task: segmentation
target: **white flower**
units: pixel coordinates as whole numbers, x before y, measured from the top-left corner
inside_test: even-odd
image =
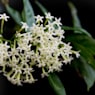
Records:
[[[77,58],[81,57],[80,56],[79,51],[75,53]]]
[[[35,15],[36,23],[41,22],[43,22],[43,18],[45,17],[38,15],[36,17]]]
[[[68,62],[70,64],[73,59],[72,55],[71,57],[65,58],[63,62],[63,63],[67,64]]]
[[[24,31],[27,31],[29,27],[27,24],[28,23],[22,22],[21,21],[22,27],[21,28],[26,30]]]
[[[47,27],[50,32],[51,30],[54,31],[55,30],[54,25],[54,23],[49,21],[48,22],[47,26],[46,24],[46,29]]]
[[[76,56],[76,58],[79,58],[80,56],[79,52],[81,51],[76,51],[72,50],[72,51]]]
[[[62,25],[61,21],[60,23],[61,19],[62,18],[57,19],[55,16],[55,20],[54,23],[58,26]]]
[[[45,12],[46,18],[47,19],[51,20],[55,17],[53,15],[52,17],[50,12],[46,13]]]
[[[2,21],[2,19],[6,21],[8,21],[8,18],[11,18],[5,14],[7,13],[2,13],[4,14],[0,14],[0,18]]]

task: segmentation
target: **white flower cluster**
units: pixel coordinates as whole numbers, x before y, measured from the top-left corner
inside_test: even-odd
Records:
[[[45,17],[38,15],[39,16],[35,16],[36,22],[36,23],[31,26],[33,27],[29,27],[23,21],[22,24],[25,25],[20,28],[27,30],[27,28],[29,28],[27,32],[22,33],[17,31],[15,35],[15,37],[14,41],[9,42],[6,40],[1,39],[4,37],[0,36],[0,71],[4,73],[4,74],[8,79],[10,81],[14,84],[20,85],[23,83],[32,83],[36,81],[37,79],[34,78],[36,70],[40,70],[38,71],[41,72],[41,77],[48,76],[49,72],[60,71],[63,63],[68,64],[66,63],[70,63],[72,59],[73,59],[72,54],[75,54],[77,58],[80,56],[79,52],[77,51],[72,50],[72,46],[70,46],[70,43],[66,43],[61,40],[64,39],[64,30],[61,29],[62,22],[61,24],[60,19],[61,21],[60,17],[58,20],[56,17],[51,16],[51,14],[50,13],[46,13]]]

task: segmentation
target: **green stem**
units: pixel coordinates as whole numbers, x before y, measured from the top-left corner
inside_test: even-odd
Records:
[[[47,25],[48,19],[46,19],[44,25],[45,27],[46,23]]]
[[[4,19],[2,19],[1,24],[1,35],[3,33],[3,29],[4,23]]]
[[[17,32],[18,33],[20,33],[23,29],[24,28],[20,28]]]

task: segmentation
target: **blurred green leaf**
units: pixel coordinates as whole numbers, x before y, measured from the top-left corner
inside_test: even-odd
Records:
[[[75,68],[77,68],[84,79],[87,85],[87,89],[89,90],[93,85],[95,81],[95,39],[93,38],[92,38],[91,34],[87,32],[87,31],[83,29],[80,23],[80,21],[77,14],[77,10],[74,5],[70,2],[69,1],[69,5],[71,12],[71,13],[73,20],[73,28],[67,27],[64,28],[67,29],[74,30],[74,33],[76,34],[68,35],[67,40],[71,42],[73,45],[75,49],[80,50],[80,55],[81,55],[79,60],[76,61],[76,64],[73,65],[78,66]],[[85,34],[87,35],[84,35]]]
[[[7,4],[5,5],[7,6],[5,6],[8,13],[9,13],[16,23],[20,25],[21,23],[20,24],[21,20],[21,17],[19,12],[12,8]]]
[[[66,41],[70,41],[73,45],[74,48],[78,50],[80,50],[80,56],[81,54],[80,59],[81,60],[77,60],[76,63],[75,65],[74,63],[75,67],[78,63],[77,69],[78,68],[80,73],[84,79],[87,85],[87,89],[89,90],[93,85],[95,81],[95,39],[92,38],[86,35],[82,35],[82,34],[79,35],[75,34],[71,34],[73,35],[68,35]]]
[[[67,30],[79,31],[81,32],[77,34],[80,34],[89,35],[90,38],[91,36],[85,29],[76,27],[64,26],[62,26],[62,29]]]
[[[69,2],[68,4],[70,8],[72,17],[73,25],[74,28],[78,28],[83,29],[81,25],[80,21],[77,14],[77,10],[75,6],[74,7],[73,3]],[[91,37],[91,34],[87,31],[86,30],[84,31],[75,30],[74,32],[77,33],[84,33],[90,37]]]
[[[23,3],[24,7],[23,14],[26,22],[29,26],[33,26],[32,25],[34,22],[35,24],[34,13],[32,6],[29,1],[30,0],[23,0]]]
[[[89,65],[91,64],[87,64],[86,60],[84,58],[80,57],[80,60],[77,60],[74,65],[74,66],[78,66],[75,68],[78,70],[78,74],[79,72],[84,79],[87,85],[87,88],[88,92],[93,85],[95,81],[95,69],[91,66]]]
[[[80,21],[77,14],[77,10],[73,4],[74,3],[69,2],[68,4],[70,8],[73,21],[73,27],[82,28],[81,23],[80,25]]]
[[[88,62],[84,61],[86,60],[81,58],[82,64],[80,65],[81,69],[80,67],[81,71],[81,73],[84,78],[85,81],[87,85],[87,89],[89,90],[93,85],[95,81],[95,69],[94,69],[88,64],[86,63]]]
[[[49,75],[48,79],[51,86],[54,90],[57,95],[66,95],[65,89],[61,81],[57,75],[53,73]]]
[[[21,13],[22,21],[25,22],[26,22],[25,11],[23,9]]]
[[[48,13],[48,10],[39,2],[37,1],[39,0],[35,0],[35,2],[39,8],[40,8],[44,15],[47,11]]]
[[[92,38],[85,35],[80,34],[76,35],[78,34],[71,34],[73,35],[68,35],[66,39],[66,40],[71,42],[75,48],[75,49],[80,50],[80,55],[85,59],[87,63],[91,65],[95,68],[95,57],[94,59],[95,55],[95,39]]]

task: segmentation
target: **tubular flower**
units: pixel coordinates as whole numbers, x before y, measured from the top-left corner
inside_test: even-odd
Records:
[[[72,46],[70,46],[70,42],[68,43],[63,42],[62,39],[64,39],[64,30],[60,29],[62,24],[59,19],[56,18],[47,13],[44,19],[49,20],[46,22],[42,21],[42,17],[40,22],[44,22],[39,24],[38,16],[34,18],[36,18],[36,24],[33,24],[32,27],[29,27],[28,32],[20,33],[22,32],[16,33],[16,36],[13,42],[12,43],[8,43],[10,42],[0,40],[1,41],[0,46],[0,54],[3,56],[0,56],[0,67],[2,67],[1,72],[5,73],[4,74],[8,79],[10,81],[14,84],[20,85],[23,83],[34,83],[37,79],[39,77],[35,76],[34,78],[34,75],[37,69],[41,72],[41,75],[42,77],[50,75],[48,74],[55,71],[61,71],[61,68],[63,64],[65,64],[69,63],[74,59],[72,55],[73,54],[75,54],[77,58],[80,56],[79,51],[76,51],[72,50]],[[50,19],[46,19],[49,18],[50,16]]]

